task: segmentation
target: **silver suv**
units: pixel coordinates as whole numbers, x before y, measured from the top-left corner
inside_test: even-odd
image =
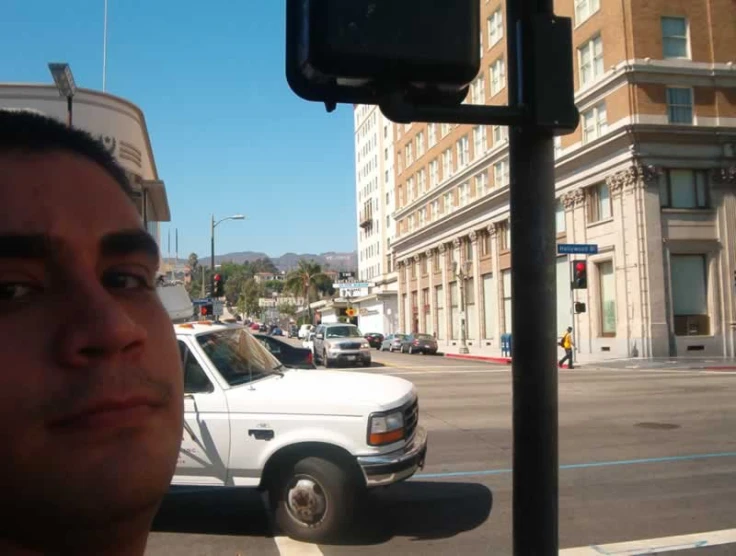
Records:
[[[326,368],[336,364],[361,364],[367,367],[371,365],[371,351],[370,346],[357,326],[344,323],[320,324],[316,329],[313,340],[315,362],[321,362]]]

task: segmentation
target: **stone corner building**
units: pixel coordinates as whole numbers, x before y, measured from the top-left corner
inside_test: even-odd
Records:
[[[572,324],[581,359],[609,357],[736,356],[736,10],[730,0],[696,0],[666,4],[664,0],[609,2],[597,0],[556,1],[556,13],[574,17],[576,101],[581,113],[580,127],[572,134],[556,139],[557,242],[598,244],[599,254],[557,258],[558,334]],[[394,125],[395,164],[396,238],[391,244],[399,283],[399,328],[403,331],[437,334],[441,350],[451,352],[459,349],[462,314],[466,316],[466,336],[470,354],[499,355],[501,334],[511,331],[508,141],[505,128],[443,124]],[[504,10],[501,0],[482,0],[482,72],[473,84],[467,102],[475,104],[507,103]],[[587,260],[588,289],[570,292],[571,260]],[[462,289],[453,268],[469,268]],[[572,306],[575,301],[585,303],[585,313],[573,314]]]

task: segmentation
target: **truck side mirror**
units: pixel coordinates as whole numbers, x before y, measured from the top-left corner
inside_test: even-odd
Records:
[[[328,111],[334,110],[336,103],[378,104],[381,99],[394,90],[401,90],[417,101],[451,105],[459,105],[467,94],[469,86],[480,70],[480,2],[476,0],[348,0],[287,0],[286,76],[292,91],[306,100],[325,102]]]

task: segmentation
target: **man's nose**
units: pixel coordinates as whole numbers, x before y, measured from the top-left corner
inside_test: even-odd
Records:
[[[99,279],[91,277],[76,277],[65,287],[63,304],[68,312],[68,318],[62,319],[57,340],[57,353],[63,365],[75,367],[83,367],[100,360],[122,357],[135,357],[141,350],[147,336],[147,330],[133,318],[126,307],[130,302],[124,303],[104,287]]]

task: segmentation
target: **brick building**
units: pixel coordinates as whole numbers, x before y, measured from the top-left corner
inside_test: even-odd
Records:
[[[570,291],[570,259],[560,256],[557,267],[558,332],[573,324],[581,358],[690,355],[736,355],[736,241],[736,7],[731,0],[558,0],[555,12],[574,18],[575,96],[582,117],[577,131],[555,142],[558,241],[564,243],[596,243],[600,253],[588,257],[588,289]],[[399,278],[399,329],[437,334],[442,351],[459,349],[462,314],[466,315],[468,347],[471,353],[498,355],[500,334],[511,330],[508,133],[503,127],[431,124],[393,125],[395,152],[395,208],[396,236],[391,245]],[[482,8],[482,66],[465,102],[498,105],[507,103],[504,4],[499,0],[480,0]],[[469,269],[462,300],[456,268]],[[572,301],[585,302],[587,312],[573,316]]]

